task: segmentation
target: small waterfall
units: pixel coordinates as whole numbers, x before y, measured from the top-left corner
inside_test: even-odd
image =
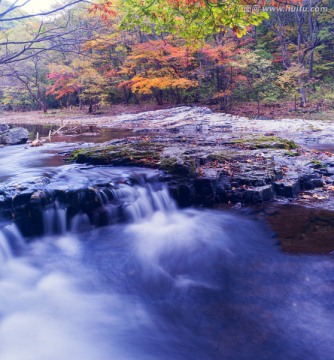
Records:
[[[123,222],[138,222],[152,218],[156,212],[167,212],[174,211],[176,206],[169,194],[167,186],[150,173],[145,171],[135,172],[127,172],[123,174],[109,174],[110,169],[97,169],[95,179],[91,171],[86,170],[87,179],[81,174],[81,179],[78,180],[78,187],[71,188],[64,185],[63,181],[58,185],[52,184],[47,187],[31,200],[30,204],[32,211],[29,211],[29,216],[19,209],[19,214],[16,218],[16,222],[24,235],[29,237],[37,235],[59,235],[71,231],[77,233],[89,230],[95,227],[107,226]],[[77,172],[71,175],[67,174],[66,179],[70,185]]]
[[[24,247],[24,241],[18,229],[14,224],[9,224],[11,225],[7,225],[0,230],[0,264],[6,262],[14,256],[15,254],[20,252]]]
[[[168,191],[164,186],[159,189],[155,189],[150,183],[148,186],[137,189],[134,193],[133,201],[125,204],[125,212],[128,219],[135,222],[152,217],[154,213],[158,211],[164,212],[173,211],[176,207],[174,201],[170,197]]]
[[[67,221],[66,208],[64,208],[59,205],[57,201],[56,202],[46,209],[45,209],[43,214],[44,232],[46,235],[61,234],[65,233],[67,229]]]
[[[7,238],[3,232],[1,230],[0,233],[0,264],[5,262],[9,260],[12,256],[12,251]]]
[[[90,197],[90,204],[87,208],[87,198],[82,193],[78,193],[77,197],[78,207],[79,211],[70,219],[70,229],[75,232],[80,232],[89,229],[93,226],[102,226],[124,221],[135,222],[151,218],[157,212],[168,212],[177,209],[174,201],[170,196],[167,188],[164,184],[157,182],[145,182],[142,178],[138,185],[131,182],[122,182],[112,187],[96,187],[88,189],[94,194],[94,198]],[[62,217],[63,224],[66,224],[66,212],[58,206],[52,209],[54,212],[47,215],[52,217],[51,224],[59,223],[59,217]],[[48,224],[46,228],[50,228],[50,218]],[[53,224],[52,228],[56,228]]]
[[[73,217],[70,228],[72,233],[78,233],[89,230],[92,228],[92,225],[90,220],[87,214],[81,213],[79,213]]]

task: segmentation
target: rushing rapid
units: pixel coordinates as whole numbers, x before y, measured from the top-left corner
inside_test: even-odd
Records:
[[[152,173],[130,169],[90,168],[89,172],[95,179],[102,178],[109,183],[121,178],[137,178],[136,182],[123,181],[109,194],[102,188],[98,190],[95,199],[109,221],[98,227],[92,217],[83,212],[74,213],[69,222],[66,205],[58,201],[43,209],[43,235],[25,239],[16,226],[4,220],[0,226],[0,360],[7,360],[189,360],[315,359],[330,360],[334,358],[334,335],[332,329],[334,318],[334,264],[332,256],[294,256],[281,253],[275,235],[265,223],[236,212],[190,209],[178,210],[163,183],[145,181]],[[57,170],[54,185],[58,181],[71,182],[90,181],[85,170],[65,165]],[[115,201],[122,204],[123,221],[115,221]],[[39,172],[51,170],[39,167]]]

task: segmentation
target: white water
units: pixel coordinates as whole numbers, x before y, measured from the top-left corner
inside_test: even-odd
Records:
[[[235,213],[219,211],[178,210],[164,187],[152,184],[132,185],[124,183],[114,190],[96,190],[97,201],[112,225],[96,229],[87,214],[81,212],[75,215],[67,228],[65,207],[56,203],[44,212],[44,235],[26,244],[13,224],[4,226],[0,232],[0,360],[9,360],[247,360],[269,359],[308,360],[332,360],[334,356],[334,335],[332,329],[334,318],[334,263],[332,257],[292,256],[280,253],[272,238],[273,234],[263,223],[248,219]],[[113,198],[123,206],[127,219],[127,223],[115,224],[115,201],[111,201],[107,191],[112,191]],[[100,169],[97,173],[103,175],[106,170]]]
[[[0,314],[1,318],[0,327],[0,359],[5,360],[68,360],[72,359],[89,360],[118,358],[127,360],[126,349],[119,348],[115,338],[111,337],[102,329],[106,327],[114,333],[122,330],[122,326],[126,325],[131,331],[131,323],[137,320],[133,315],[141,316],[139,306],[135,313],[125,297],[112,293],[105,294],[102,290],[96,290],[96,280],[91,272],[86,270],[80,262],[81,245],[75,237],[68,235],[55,238],[46,238],[41,242],[32,245],[29,250],[29,254],[21,258],[12,258],[6,262],[0,282]],[[131,315],[127,314],[131,308]]]

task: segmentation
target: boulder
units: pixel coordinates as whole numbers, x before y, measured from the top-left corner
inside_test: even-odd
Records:
[[[22,144],[26,143],[29,137],[29,133],[27,132],[29,131],[24,128],[20,127],[10,129],[5,125],[1,125],[0,128],[0,144],[9,145],[15,145]]]
[[[0,133],[2,133],[9,130],[9,126],[5,124],[0,124]]]

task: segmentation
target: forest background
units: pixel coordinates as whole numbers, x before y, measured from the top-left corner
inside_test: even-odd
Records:
[[[287,3],[275,1],[271,3],[258,2],[207,0],[140,0],[90,1],[78,0],[58,2],[53,7],[38,14],[25,10],[24,5],[30,1],[0,1],[0,107],[7,111],[25,111],[57,109],[64,111],[87,111],[91,113],[106,112],[116,104],[124,104],[137,109],[186,104],[208,105],[220,111],[257,117],[278,117],[287,115],[334,114],[334,2],[330,0],[308,0]]]

